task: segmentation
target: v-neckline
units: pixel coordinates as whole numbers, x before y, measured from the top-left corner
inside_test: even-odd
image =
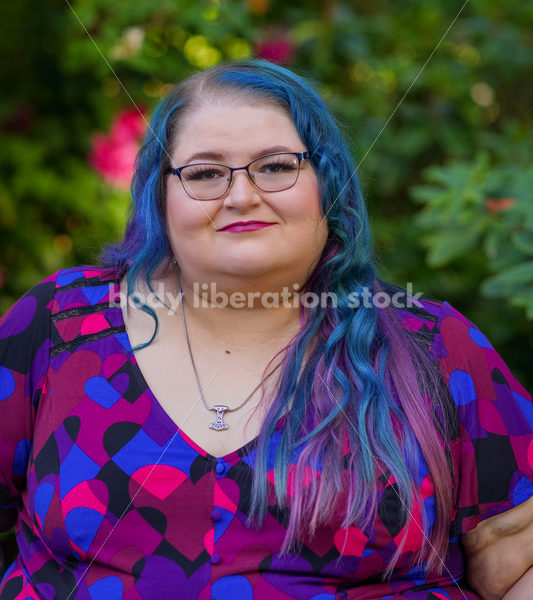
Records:
[[[192,439],[174,420],[165,409],[151,389],[141,369],[135,356],[124,318],[120,301],[120,280],[115,280],[116,286],[114,302],[115,308],[120,314],[120,323],[123,329],[123,333],[126,343],[125,348],[134,373],[145,392],[149,395],[152,405],[155,409],[163,421],[165,426],[174,433],[178,433],[189,447],[206,458],[216,461],[222,460],[230,464],[234,464],[253,450],[257,444],[259,438],[259,434],[240,447],[225,454],[220,456],[216,456],[208,452],[199,444]],[[283,419],[283,416],[278,423]]]

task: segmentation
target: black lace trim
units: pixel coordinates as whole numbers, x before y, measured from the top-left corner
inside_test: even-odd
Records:
[[[102,280],[99,275],[94,277],[86,278],[82,277],[75,280],[70,283],[60,287],[56,288],[55,293],[83,287],[97,287],[108,284],[118,283],[118,280],[114,278],[107,280]]]
[[[87,306],[71,308],[72,309],[66,309],[51,315],[51,321],[54,322],[65,319],[71,317],[75,317],[79,316],[86,315],[97,312],[101,312],[107,309],[112,308],[119,306],[118,303],[105,302],[99,304]]]
[[[50,349],[50,355],[51,358],[65,351],[72,351],[84,344],[93,342],[114,334],[121,333],[125,333],[126,329],[124,325],[111,328],[99,332],[82,336],[68,342],[58,344]]]

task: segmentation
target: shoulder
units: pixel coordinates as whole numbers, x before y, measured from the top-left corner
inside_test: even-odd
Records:
[[[115,269],[92,266],[78,266],[60,270],[45,278],[37,283],[28,290],[20,299],[4,316],[5,318],[18,304],[20,310],[20,304],[30,307],[37,301],[45,302],[50,301],[58,290],[65,290],[71,288],[87,287],[114,282],[119,280],[119,274]]]
[[[453,307],[449,302],[419,297],[389,284],[381,284],[392,299],[395,293],[403,292],[398,303],[392,302],[394,318],[418,343],[427,349],[431,361],[437,363],[448,387],[453,391],[478,388],[479,393],[492,397],[499,384],[506,386],[512,393],[528,398],[528,394],[513,376],[510,370],[484,333],[469,319]]]
[[[113,282],[119,280],[119,274],[115,268],[107,268],[96,266],[78,266],[61,270],[57,272],[49,278],[54,280],[57,288],[64,289],[70,287],[74,288],[85,287],[90,287],[102,283]]]
[[[516,397],[529,398],[529,394],[514,377],[509,368],[485,334],[469,319],[458,311],[449,302],[441,302],[439,316],[436,326],[437,330],[432,346],[432,357],[437,360],[445,378],[452,389],[452,393],[459,388],[476,389],[478,395],[495,400],[503,394],[503,388]]]
[[[431,353],[433,359],[441,359],[452,354],[465,356],[472,353],[477,354],[481,351],[494,350],[491,343],[475,324],[457,310],[447,301],[426,298],[390,284],[382,284],[382,288],[390,299],[394,319],[406,330],[413,333],[426,334],[426,339],[431,339]]]
[[[50,336],[51,340],[51,357],[65,351],[72,351],[87,340],[103,337],[123,329],[121,311],[114,310],[120,305],[120,275],[115,269],[87,266],[83,266],[63,270],[56,274],[54,296],[50,306],[51,318]]]
[[[479,421],[483,429],[495,435],[513,435],[530,434],[533,426],[533,404],[529,393],[514,376],[510,369],[484,333],[469,319],[458,311],[449,302],[422,299],[418,307],[402,311],[401,322],[405,328],[419,332],[427,329],[429,342],[427,346],[431,360],[438,367],[455,405],[458,409],[465,426],[472,432],[473,421]]]
[[[438,332],[443,313],[444,302],[422,297],[420,293],[413,293],[413,289],[405,289],[380,280],[378,294],[382,294],[385,312],[389,315],[388,319],[396,326],[400,325],[400,330],[418,345],[422,345],[430,351],[435,336]],[[378,301],[377,307],[381,308]]]
[[[54,296],[58,303],[54,305],[52,313],[62,309],[67,305],[73,303],[94,305],[106,297],[106,293],[116,285],[120,278],[118,272],[114,269],[90,266],[81,266],[59,271],[52,276],[55,282]]]
[[[113,269],[90,266],[80,266],[61,270],[40,281],[27,291],[0,319],[0,341],[7,342],[16,338],[21,341],[29,342],[37,338],[44,338],[48,333],[50,325],[50,317],[66,308],[77,306],[93,305],[101,301],[110,300],[110,296],[118,285],[118,273]]]
[[[114,269],[91,266],[79,266],[59,271],[52,276],[55,283],[54,290],[54,298],[51,308],[53,314],[72,308],[86,306],[91,306],[109,301],[114,294],[120,278],[118,272]]]

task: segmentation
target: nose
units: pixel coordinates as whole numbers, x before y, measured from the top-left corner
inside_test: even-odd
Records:
[[[240,169],[233,172],[231,185],[224,199],[224,205],[228,208],[235,208],[244,210],[261,202],[261,196],[260,191],[252,182],[246,170],[247,169]]]

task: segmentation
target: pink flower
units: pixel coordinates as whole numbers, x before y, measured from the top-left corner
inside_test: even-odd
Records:
[[[145,127],[145,123],[142,112],[134,108],[123,111],[117,114],[114,121],[111,134],[114,139],[119,140],[129,140],[133,138],[141,138],[144,133]]]
[[[91,139],[92,146],[88,159],[89,164],[100,174],[107,183],[120,188],[127,189],[133,175],[134,163],[145,127],[145,122],[141,112],[134,108],[117,113],[112,124],[110,134],[94,133]]]
[[[284,37],[280,37],[263,41],[258,44],[256,48],[256,52],[258,57],[272,62],[281,64],[289,62],[291,59],[293,54],[294,48],[290,41]]]

